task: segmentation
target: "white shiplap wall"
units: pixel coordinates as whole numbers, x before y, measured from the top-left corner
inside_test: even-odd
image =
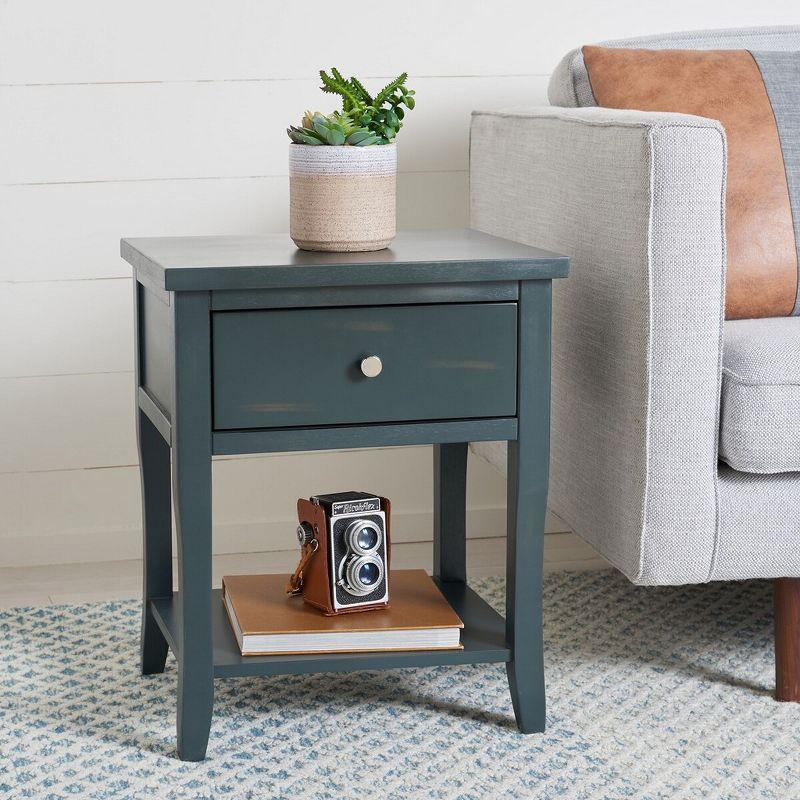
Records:
[[[287,231],[286,126],[308,108],[328,110],[332,99],[319,94],[316,70],[333,63],[376,84],[407,68],[419,102],[400,138],[399,225],[406,227],[444,227],[467,224],[468,115],[472,109],[543,104],[548,73],[566,48],[587,41],[675,29],[797,22],[795,3],[782,0],[767,5],[737,0],[699,4],[691,0],[600,3],[588,0],[566,4],[472,0],[407,0],[402,5],[364,4],[347,9],[311,0],[299,4],[246,0],[140,0],[134,4],[103,0],[3,0],[0,4],[0,356],[0,565],[134,557],[139,553],[139,503],[133,423],[130,270],[118,257],[119,236]],[[363,486],[388,494],[396,502],[398,539],[424,538],[430,534],[430,454],[427,448],[232,459],[215,462],[215,546],[221,551],[265,549],[290,544],[295,497],[317,491]],[[470,532],[487,536],[503,529],[504,483],[484,464],[472,462],[470,480]]]

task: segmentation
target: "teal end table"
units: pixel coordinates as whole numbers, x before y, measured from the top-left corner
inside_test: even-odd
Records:
[[[137,427],[143,496],[144,570],[141,669],[144,674],[162,672],[170,648],[178,663],[177,748],[181,760],[204,759],[211,725],[214,678],[493,662],[505,662],[517,725],[522,732],[544,731],[545,711],[541,615],[541,583],[549,450],[551,282],[568,274],[568,258],[470,230],[400,232],[390,249],[368,253],[316,253],[297,251],[287,236],[122,239],[120,252],[135,272]],[[463,621],[463,650],[256,657],[241,657],[217,591],[212,590],[211,462],[213,455],[434,444],[434,579]],[[465,503],[468,442],[508,440],[507,614],[505,620],[466,585]],[[173,503],[177,529],[178,592],[173,592],[171,522]]]

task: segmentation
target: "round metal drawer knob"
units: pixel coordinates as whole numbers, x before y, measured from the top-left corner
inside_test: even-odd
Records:
[[[382,372],[382,361],[378,356],[374,355],[361,359],[360,368],[363,375],[369,378],[377,377]]]

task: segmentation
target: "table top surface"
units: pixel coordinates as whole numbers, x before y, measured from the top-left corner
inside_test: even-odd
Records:
[[[288,235],[131,238],[121,240],[121,254],[143,278],[168,291],[187,291],[329,286],[396,285],[406,284],[535,280],[566,277],[570,260],[564,256],[469,229],[400,231],[390,247],[379,251],[350,253],[327,253],[298,250]]]

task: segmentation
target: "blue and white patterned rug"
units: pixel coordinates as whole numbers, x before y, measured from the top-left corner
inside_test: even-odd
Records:
[[[175,662],[170,658],[165,675],[142,678],[137,673],[139,605],[134,601],[0,612],[0,797],[101,799],[244,798],[592,798],[800,798],[800,706],[773,702],[772,621],[770,585],[762,582],[670,588],[636,588],[614,572],[556,573],[546,579],[546,658],[549,704],[547,734],[522,736],[515,729],[503,666],[487,666],[218,681],[208,760],[200,764],[183,764],[174,756]],[[490,578],[474,585],[500,609],[502,605],[502,581]]]

